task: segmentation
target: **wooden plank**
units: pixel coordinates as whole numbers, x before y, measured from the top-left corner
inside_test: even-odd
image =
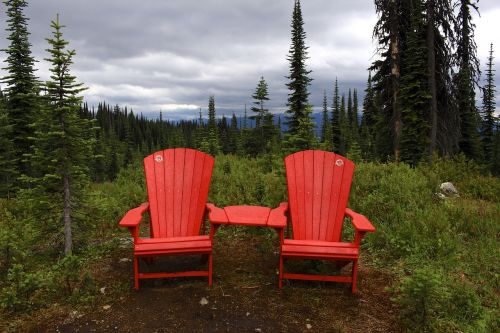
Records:
[[[271,209],[267,207],[255,206],[228,206],[224,208],[224,210],[229,221],[229,224],[249,225],[262,226],[266,226],[271,210]]]
[[[195,235],[199,234],[199,226],[196,231],[196,216],[199,203],[200,190],[204,163],[204,159],[205,155],[201,153],[196,151],[195,154],[193,173],[193,178],[191,188],[191,203],[189,209],[189,215],[188,219],[189,223],[187,230],[187,235]]]
[[[187,236],[192,229],[194,228],[190,228],[190,223],[189,218],[190,206],[195,203],[192,201],[191,192],[193,183],[196,152],[191,149],[185,149],[184,167],[183,188],[183,192],[181,204],[180,233],[181,236]]]
[[[176,253],[194,251],[205,248],[211,248],[212,244],[211,240],[209,239],[207,240],[176,242],[148,243],[143,243],[135,244],[134,248],[134,252],[137,254],[144,252],[156,251],[154,252],[160,251],[164,253],[173,252],[178,252]]]
[[[285,245],[306,246],[330,247],[334,247],[356,248],[356,247],[355,243],[347,242],[333,242],[327,241],[305,240],[285,239],[284,242]]]
[[[203,154],[203,167],[201,175],[200,190],[198,200],[196,207],[196,212],[193,226],[194,228],[193,233],[195,234],[199,233],[199,232],[204,214],[206,201],[207,201],[208,194],[211,178],[214,163],[214,159],[210,156],[197,151],[197,154]]]
[[[295,162],[295,181],[297,190],[296,194],[297,198],[297,206],[298,210],[297,223],[298,227],[293,230],[295,239],[306,239],[306,215],[304,207],[305,207],[305,188],[304,165],[304,156],[302,152],[300,152],[295,154],[294,158]]]
[[[303,177],[304,187],[304,204],[302,209],[305,213],[305,219],[301,222],[305,224],[305,230],[304,239],[313,239],[313,217],[314,195],[314,153],[311,149],[306,151],[302,152],[304,161],[303,171],[304,173]]]
[[[340,241],[342,232],[343,222],[345,215],[345,211],[348,202],[351,185],[354,169],[354,165],[351,161],[344,157],[337,155],[337,158],[342,160],[344,165],[343,169],[342,178],[342,184],[339,191],[339,198],[337,208],[337,213],[333,231],[332,240],[336,241]]]
[[[186,272],[156,273],[139,273],[138,276],[141,279],[146,279],[165,278],[188,277],[196,277],[201,276],[199,277],[209,276],[209,271],[186,271]]]
[[[299,226],[298,210],[297,189],[296,180],[295,176],[296,176],[294,155],[290,155],[285,158],[285,166],[287,182],[288,199],[289,209],[289,213],[291,218],[292,226],[292,233],[294,230],[298,230]]]
[[[154,154],[154,166],[155,174],[156,190],[158,215],[158,219],[154,226],[157,230],[155,237],[167,237],[166,218],[166,200],[165,177],[165,156],[163,151]]]
[[[179,242],[184,242],[201,241],[205,241],[210,239],[208,235],[197,235],[195,236],[178,237],[160,238],[138,238],[138,244],[149,244],[160,243]]]
[[[174,194],[175,162],[175,149],[168,149],[164,151],[164,185],[165,189],[164,210],[164,222],[166,226],[166,231],[161,237],[174,237],[174,221],[173,212]]]
[[[324,168],[325,152],[321,151],[314,151],[313,162],[313,178],[311,181],[313,182],[312,217],[311,223],[312,225],[312,234],[307,238],[316,240],[320,239],[321,213],[323,201],[322,200],[323,194],[324,172]]]
[[[321,200],[321,219],[319,227],[319,231],[318,240],[327,240],[327,232],[329,221],[329,217],[331,201],[331,185],[333,180],[334,164],[335,158],[335,154],[330,152],[325,152],[323,164],[323,184]]]
[[[332,258],[343,259],[353,259],[358,258],[359,252],[358,248],[346,247],[319,246],[308,246],[288,245],[284,244],[282,247],[282,255],[288,257],[315,258],[321,259],[322,258],[327,258],[334,259]]]
[[[326,236],[325,240],[330,241],[338,241],[341,239],[334,238],[335,223],[337,222],[337,217],[338,211],[337,209],[340,197],[340,193],[343,179],[344,163],[342,156],[336,154],[334,158],[333,173],[331,188],[331,197],[329,213],[329,217]],[[343,211],[341,214],[343,215]]]
[[[336,282],[351,283],[352,281],[352,277],[350,276],[332,276],[318,275],[304,274],[288,273],[284,273],[283,276],[284,279],[308,280],[321,281],[332,282]]]
[[[154,162],[154,154],[147,156],[144,160],[144,169],[146,180],[146,184],[148,195],[150,215],[150,229],[151,237],[155,237],[159,236],[159,229],[158,222],[159,218],[158,211],[158,205],[156,191],[156,184]]]
[[[185,162],[185,149],[181,148],[175,148],[174,151],[174,160],[173,185],[173,189],[172,208],[171,206],[173,217],[172,215],[173,233],[171,236],[175,237],[183,235],[181,230],[182,228],[182,211],[183,199],[184,181],[185,169],[186,171]]]

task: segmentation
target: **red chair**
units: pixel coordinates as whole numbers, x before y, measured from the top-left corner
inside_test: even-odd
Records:
[[[374,228],[367,218],[350,210],[347,206],[354,169],[354,163],[344,157],[330,152],[308,150],[292,154],[285,158],[285,164],[288,189],[288,214],[291,221],[293,237],[286,240],[281,234],[279,287],[282,288],[282,279],[292,279],[326,281],[350,283],[352,287],[352,293],[356,292],[356,282],[360,243],[366,232],[375,232]],[[340,276],[285,273],[284,268],[284,259],[299,259],[335,260],[339,266],[344,266],[350,262],[354,263],[351,276]],[[345,216],[350,217],[355,230],[354,242],[341,242],[341,235]],[[282,203],[282,207],[286,208],[286,203]]]
[[[206,208],[206,202],[215,158],[201,152],[192,149],[176,148],[157,152],[148,156],[144,160],[144,165],[148,196],[148,201],[140,206],[127,212],[120,222],[119,226],[128,228],[134,240],[134,289],[139,290],[139,279],[162,278],[190,276],[207,276],[210,286],[212,282],[212,240],[209,235],[200,234]],[[197,254],[208,255],[208,270],[200,271],[149,273],[139,273],[138,259],[159,256],[186,255]],[[149,212],[150,220],[150,237],[146,238],[139,237],[139,225],[145,212]]]

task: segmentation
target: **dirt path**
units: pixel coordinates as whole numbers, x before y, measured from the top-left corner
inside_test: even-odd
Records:
[[[150,280],[142,282],[140,292],[131,292],[111,303],[107,310],[102,305],[96,306],[93,310],[75,318],[46,323],[44,327],[38,327],[37,331],[54,332],[399,332],[395,311],[384,288],[389,282],[389,278],[361,265],[359,276],[359,293],[353,296],[346,284],[323,283],[294,281],[286,284],[282,290],[277,289],[276,267],[278,259],[276,241],[267,234],[246,234],[240,233],[227,237],[217,236],[214,259],[214,286],[209,288],[205,279]],[[114,258],[108,279],[122,279],[127,276],[132,280],[131,262],[117,264],[118,258]],[[200,265],[200,258],[179,258],[165,262],[157,262],[154,267],[169,265],[177,268]],[[202,298],[209,303],[202,305]],[[153,269],[145,265],[144,269]]]

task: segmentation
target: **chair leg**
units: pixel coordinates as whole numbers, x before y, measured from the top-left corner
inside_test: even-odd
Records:
[[[353,262],[352,275],[352,289],[351,287],[352,293],[356,293],[357,274],[358,264],[358,260],[354,260]]]
[[[282,289],[282,285],[283,273],[284,267],[283,258],[281,254],[280,255],[279,272],[279,289]]]
[[[135,290],[139,290],[139,276],[138,261],[138,257],[136,256],[134,256],[134,288]]]
[[[212,277],[213,267],[212,269],[213,262],[212,253],[210,253],[209,256],[208,264],[209,268],[208,279],[209,286],[212,286]]]

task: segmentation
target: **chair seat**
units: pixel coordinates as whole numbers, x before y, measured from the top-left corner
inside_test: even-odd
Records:
[[[359,258],[359,250],[353,243],[341,242],[332,242],[309,240],[301,240],[285,239],[282,248],[282,255],[286,257],[308,258],[315,259],[340,259],[353,260]]]
[[[208,235],[201,235],[199,236],[178,237],[166,238],[139,238],[137,242],[134,246],[134,251],[135,255],[144,255],[167,254],[181,254],[212,253],[212,242]]]

